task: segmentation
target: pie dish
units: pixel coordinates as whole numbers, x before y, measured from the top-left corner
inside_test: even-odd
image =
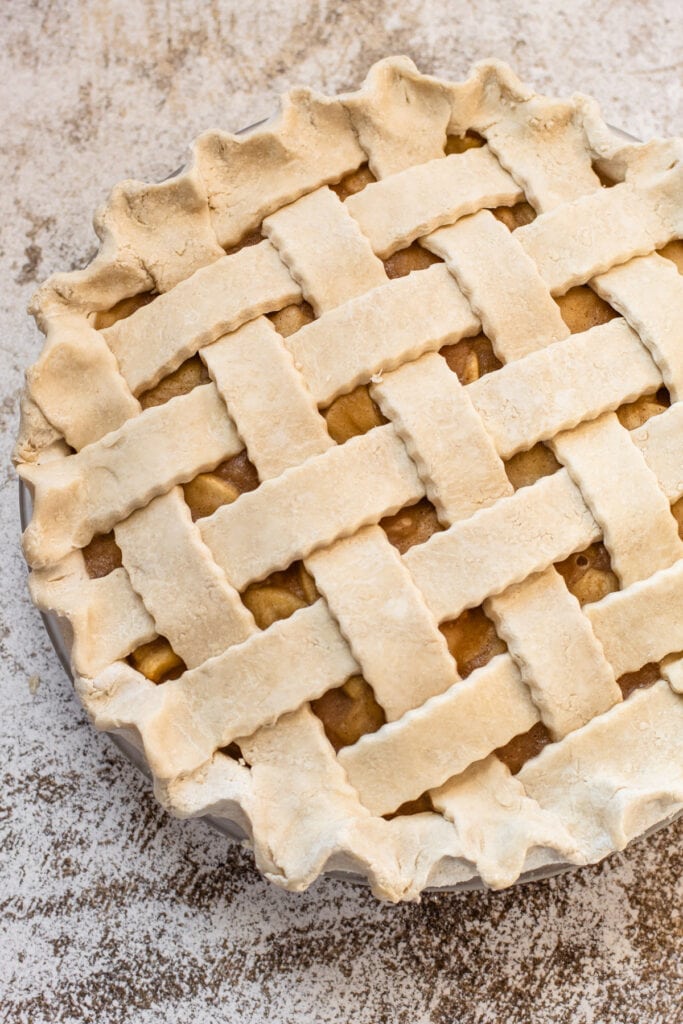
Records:
[[[595,863],[683,809],[683,454],[683,145],[679,139],[626,144],[605,125],[593,100],[539,97],[499,61],[479,63],[461,84],[422,75],[406,57],[376,63],[360,91],[329,98],[300,88],[284,96],[278,116],[243,137],[210,131],[195,141],[187,168],[162,184],[120,183],[95,218],[101,249],[88,268],[50,277],[31,303],[46,346],[27,376],[15,461],[34,501],[23,541],[34,601],[64,623],[77,689],[96,727],[121,734],[145,755],[161,803],[178,816],[219,815],[245,830],[262,873],[287,889],[305,889],[323,870],[361,872],[385,900],[415,899],[424,887],[479,879],[496,889],[543,865]]]

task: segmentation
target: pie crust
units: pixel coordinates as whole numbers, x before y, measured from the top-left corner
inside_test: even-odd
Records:
[[[77,689],[96,726],[122,734],[145,753],[160,801],[174,814],[227,816],[247,832],[260,871],[285,888],[303,890],[325,869],[363,873],[382,899],[413,899],[426,886],[480,879],[498,889],[541,865],[593,863],[683,809],[683,547],[678,526],[683,488],[683,142],[624,143],[606,126],[590,98],[552,99],[537,95],[500,62],[481,62],[461,84],[422,75],[406,57],[376,63],[360,91],[330,98],[299,88],[283,98],[279,115],[245,136],[208,131],[195,142],[187,169],[161,184],[120,183],[94,220],[102,247],[88,268],[48,279],[31,308],[47,340],[28,376],[15,461],[33,496],[33,514],[23,539],[34,601],[67,623]]]

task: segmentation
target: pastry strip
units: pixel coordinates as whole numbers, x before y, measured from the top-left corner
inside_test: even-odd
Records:
[[[560,432],[642,395],[656,391],[661,384],[660,373],[648,352],[625,321],[616,319],[531,354],[479,379],[467,386],[467,393],[501,457],[506,458]]]
[[[197,768],[211,757],[216,749],[277,720],[282,714],[294,710],[332,687],[341,685],[358,667],[324,602],[318,601],[208,661],[159,687],[154,707],[140,724],[140,730],[147,755],[155,775],[163,779]]]
[[[603,540],[610,554],[612,568],[623,586],[627,586],[668,566],[683,556],[683,542],[679,539],[677,523],[671,512],[667,498],[658,485],[657,479],[627,431],[613,413],[607,413],[596,420],[553,438],[551,445],[557,457],[567,468],[603,532]]]
[[[155,625],[139,597],[132,588],[125,568],[118,568],[102,578],[89,579],[82,553],[77,550],[48,569],[34,570],[29,577],[29,585],[32,597],[42,608],[55,614],[69,622],[73,634],[72,661],[75,672],[87,676],[94,676],[114,661],[127,656],[137,647],[154,639],[157,634]]]
[[[421,239],[421,244],[444,260],[469,302],[500,360],[507,363],[569,336],[569,330],[536,267],[517,240],[516,233],[512,233],[486,209],[432,233]]]
[[[584,606],[584,612],[591,621],[595,634],[602,645],[607,659],[613,667],[616,676],[635,671],[646,664],[657,662],[670,653],[683,650],[683,560],[626,589],[609,595],[599,602]]]
[[[306,562],[340,627],[387,717],[391,721],[423,703],[430,697],[447,690],[458,678],[455,661],[401,558],[379,528],[369,527],[309,557]]]
[[[174,650],[190,669],[244,640],[255,628],[252,616],[214,562],[194,524],[180,488],[175,488],[168,493],[158,497],[117,525],[115,529],[116,540],[132,584],[155,621],[158,633],[166,637]]]
[[[637,333],[658,366],[673,401],[677,402],[683,398],[683,277],[670,261],[655,254],[645,257],[636,258],[595,278],[590,284],[606,301],[621,313]]]
[[[434,616],[439,622],[457,617],[466,608],[475,607],[491,596],[581,549],[600,537],[600,530],[566,470],[560,470],[478,512],[408,550],[403,558]]]
[[[358,791],[362,803],[375,814],[390,813],[403,803],[444,782],[506,743],[514,736],[527,731],[538,721],[538,713],[512,659],[507,655],[500,655],[446,692],[374,733],[365,735],[355,744],[339,751],[338,757],[351,783]]]
[[[362,191],[347,198],[345,204],[378,256],[385,257],[436,229],[483,208],[513,205],[524,197],[522,191],[487,148],[483,147],[422,163],[397,173],[381,181],[367,185]]]
[[[641,427],[631,431],[631,439],[641,450],[648,465],[656,476],[659,486],[672,504],[683,496],[683,474],[680,469],[683,459],[683,404],[677,403],[659,415],[651,418]]]
[[[300,289],[291,278],[271,243],[267,240],[226,256],[199,270],[168,292],[101,332],[117,359],[120,369],[132,392],[137,394],[151,387],[205,345],[259,315],[275,310],[300,299]]]
[[[295,368],[290,354],[272,325],[265,317],[260,317],[202,350],[201,355],[246,446],[250,459],[257,469],[261,480],[276,476],[288,467],[297,465],[333,446],[324,421]]]
[[[621,691],[577,599],[570,593],[558,572],[551,566],[543,572],[528,578],[487,601],[485,607],[518,666],[542,720],[556,741],[623,699]],[[547,642],[550,635],[553,639],[552,645]]]
[[[386,283],[387,279],[383,264],[373,253],[369,243],[336,195],[328,187],[323,187],[271,215],[264,221],[262,230],[276,248],[294,280],[299,284],[304,298],[311,304],[317,316],[344,303],[362,293]]]
[[[573,286],[584,283],[599,274],[634,257],[650,253],[681,233],[680,215],[675,205],[664,200],[661,188],[656,185],[639,187],[625,181],[610,188],[599,189],[540,215],[535,221],[518,229],[515,236],[535,263],[542,277],[553,294],[563,294]],[[670,174],[682,173],[675,170]]]
[[[470,401],[468,389],[464,388],[439,354],[430,353],[393,371],[371,389],[385,416],[390,419],[416,465],[429,499],[435,507],[441,524],[449,525],[513,492],[503,464]]]
[[[238,590],[278,569],[284,569],[294,561],[396,511],[418,500],[424,492],[415,468],[392,427],[388,425],[372,430],[284,472],[281,476],[264,482],[256,491],[244,493],[234,502],[219,509],[210,517],[199,522],[203,538],[232,583]]]
[[[135,509],[145,505],[155,496],[214,467],[241,450],[242,444],[226,414],[225,407],[214,385],[208,384],[144,412],[74,455],[47,463],[22,467],[19,474],[34,487],[34,507],[32,519],[24,534],[24,550],[30,564],[40,566],[52,564],[75,548],[86,546],[96,533],[105,533]]]
[[[422,271],[390,281],[324,314],[316,321],[303,327],[287,339],[286,343],[294,358],[295,364],[320,406],[328,405],[338,395],[351,390],[358,384],[366,382],[375,374],[392,369],[429,351],[434,351],[478,330],[479,322],[445,266],[436,265]]]

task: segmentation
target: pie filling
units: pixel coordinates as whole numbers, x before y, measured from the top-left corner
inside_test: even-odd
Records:
[[[387,720],[367,680],[357,675],[310,703],[335,751],[354,743],[364,734],[377,731]],[[261,630],[316,601],[320,596],[302,561],[248,586],[240,596]],[[219,508],[260,485],[256,471],[245,451],[183,485],[185,499],[194,520],[212,515]],[[440,627],[462,678],[508,649],[481,607],[469,609]],[[599,600],[619,587],[606,547],[599,541],[555,564],[569,590],[582,605]],[[340,444],[387,422],[364,384],[334,400],[323,412],[331,439]],[[392,544],[402,553],[442,529],[433,506],[426,498],[379,522]],[[440,354],[465,386],[502,366],[487,336],[479,334],[443,348]],[[619,315],[588,286],[578,286],[555,300],[572,335],[606,322]],[[160,636],[136,649],[129,657],[130,664],[156,684],[179,677],[186,667],[166,638]],[[160,405],[211,380],[202,360],[195,355],[138,398],[143,408]],[[561,468],[548,446],[539,443],[509,459],[504,466],[515,491]],[[495,752],[514,774],[552,739],[546,727],[540,722]],[[102,577],[122,564],[113,533],[95,536],[83,552],[90,577]],[[442,261],[415,242],[382,261],[389,278],[401,277]],[[646,395],[616,410],[620,422],[630,430],[668,408],[669,397],[664,387],[655,395]],[[279,334],[288,337],[315,319],[311,306],[306,301],[268,314]],[[154,293],[145,293],[123,301],[107,312],[96,314],[95,327],[106,328],[154,299]],[[491,211],[511,231],[531,222],[537,215],[527,202]],[[375,180],[366,165],[331,186],[341,200],[358,192]],[[617,680],[625,697],[635,689],[653,684],[659,677],[658,665],[650,664]],[[448,137],[447,155],[483,145],[484,139],[472,132],[462,138]],[[674,241],[659,251],[683,272],[683,243]],[[428,793],[386,817],[433,809]],[[683,498],[671,507],[683,538]],[[257,231],[227,253],[262,240]],[[241,750],[235,742],[222,752],[241,759]]]

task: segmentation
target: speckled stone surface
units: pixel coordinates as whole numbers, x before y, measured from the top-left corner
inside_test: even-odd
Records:
[[[1,525],[3,544],[0,621],[1,845],[0,1021],[34,1024],[91,1021],[100,1024],[238,1021],[294,1024],[351,1021],[355,1024],[526,1024],[530,1022],[677,1024],[683,1020],[683,822],[597,867],[507,893],[425,897],[420,905],[380,906],[365,892],[326,879],[302,897],[280,892],[258,878],[248,855],[200,822],[175,822],[156,807],[145,782],[106,739],[91,731],[28,599],[18,537],[17,485],[8,463],[23,367],[35,359],[42,341],[23,311],[36,283],[55,269],[82,265],[95,249],[89,214],[120,177],[162,178],[180,164],[186,141],[208,125],[235,129],[271,112],[278,92],[301,82],[332,92],[359,84],[372,60],[405,51],[426,71],[462,78],[472,61],[492,54],[507,60],[542,90],[561,93],[579,89],[597,96],[609,120],[639,136],[683,131],[683,25],[680,0],[471,1],[425,0],[418,4],[257,0],[206,3],[114,0],[8,0],[0,6],[0,259],[2,428]]]

